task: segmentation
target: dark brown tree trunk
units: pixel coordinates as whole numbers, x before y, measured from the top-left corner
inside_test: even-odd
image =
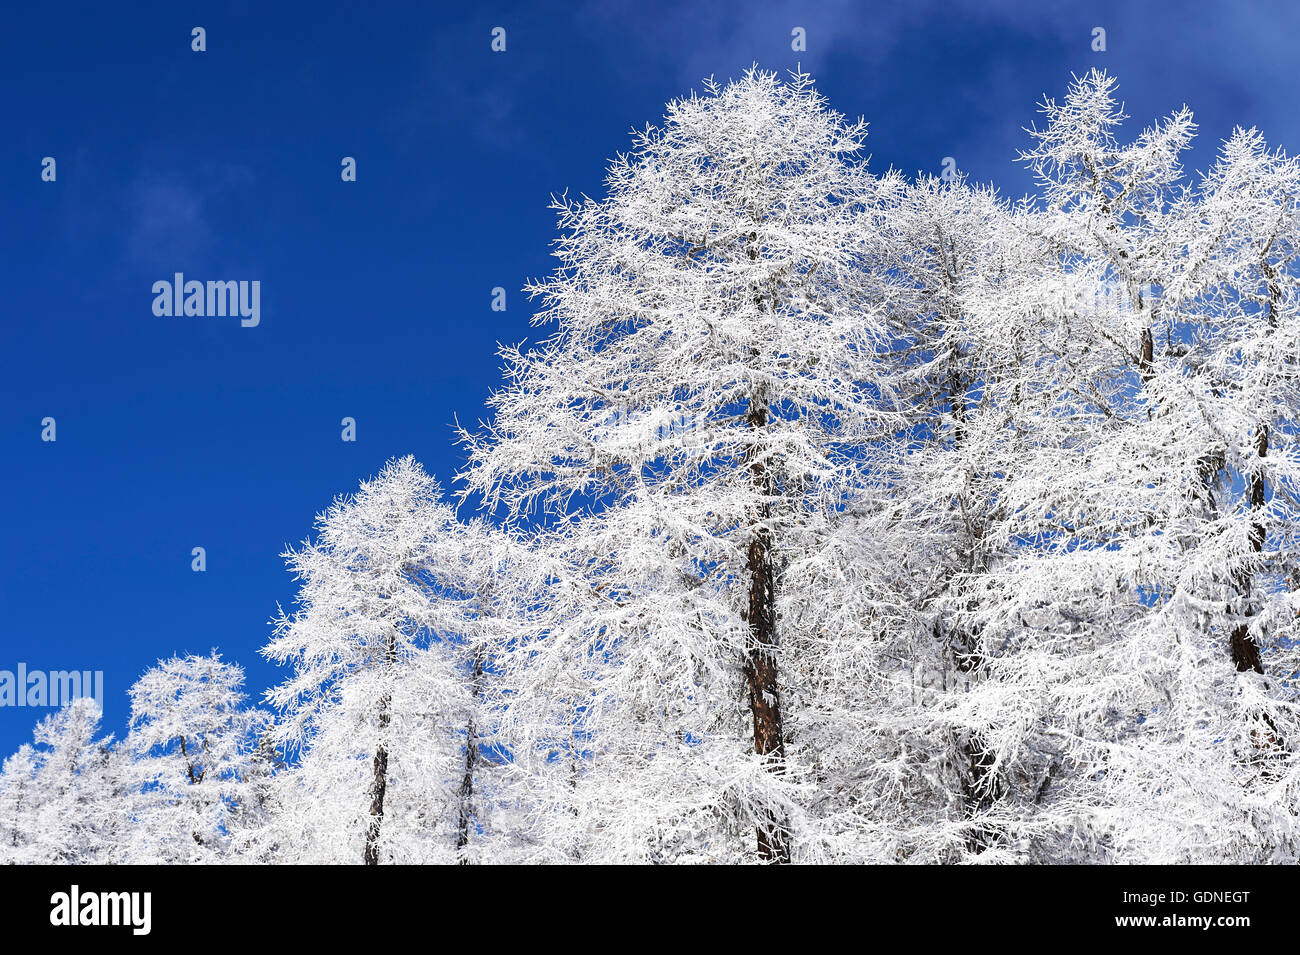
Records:
[[[377,747],[373,763],[373,782],[369,824],[363,857],[365,865],[379,865],[378,844],[382,826],[387,783],[388,752],[383,741],[391,719],[391,697],[386,691],[379,700],[378,728],[381,741]],[[390,672],[396,663],[396,637],[391,635],[387,639],[385,661]]]
[[[1148,382],[1154,374],[1154,348],[1153,335],[1150,328],[1146,328],[1141,332],[1139,363],[1139,371],[1141,379],[1144,383]]]
[[[755,752],[764,758],[770,771],[780,774],[784,769],[784,744],[776,656],[775,583],[773,571],[771,530],[766,524],[771,512],[768,503],[773,491],[770,471],[756,439],[748,450],[749,464],[755,488],[764,500],[748,551],[747,568],[749,586],[747,619],[749,638],[744,668],[752,716]],[[757,826],[757,847],[760,858],[768,862],[789,863],[790,852],[783,820],[769,811]],[[748,417],[751,433],[757,435],[766,428],[768,417],[767,402],[757,398],[752,401]]]
[[[186,762],[187,773],[190,785],[196,785],[202,781],[202,771],[196,775],[193,762],[189,760],[187,742],[185,735],[178,736],[180,750],[183,758]],[[200,834],[196,832],[191,832],[192,837],[197,844],[204,845],[204,841]]]
[[[993,773],[995,762],[982,733],[973,729],[958,746],[961,764],[963,806],[968,818],[973,818],[990,808],[1005,792],[1000,779]],[[965,441],[967,421],[966,385],[958,361],[958,352],[954,349],[949,365],[948,398],[953,424],[953,444],[958,447]],[[978,644],[978,634],[963,630],[953,633],[951,646],[956,648],[956,664],[959,672],[970,673],[977,671],[983,660]],[[985,562],[980,553],[982,534],[982,527],[968,525],[970,550],[965,556],[966,568],[972,572],[985,570]],[[997,833],[987,828],[973,828],[966,840],[969,851],[980,854],[996,842]]]
[[[973,819],[990,808],[1006,794],[1001,776],[995,772],[996,760],[981,731],[973,728],[960,744],[963,805],[968,818]],[[984,657],[980,648],[978,631],[971,633],[963,630],[954,634],[954,644],[960,648],[957,663],[959,672],[975,674],[983,663]],[[968,850],[978,855],[997,843],[998,832],[990,826],[971,827],[966,841]],[[971,565],[981,563],[972,554]],[[973,549],[979,545],[973,541]]]
[[[1253,571],[1248,567],[1241,567],[1234,575],[1236,588],[1242,603],[1242,615],[1248,618],[1231,631],[1230,646],[1233,662],[1238,672],[1253,671],[1262,674],[1263,669],[1258,642],[1249,634],[1249,617],[1253,616],[1250,598],[1253,582]],[[1276,328],[1276,305],[1281,293],[1275,270],[1265,258],[1260,265],[1266,279],[1268,295],[1267,318],[1271,328]],[[1256,513],[1264,508],[1266,501],[1264,477],[1257,469],[1250,479],[1249,496],[1251,510]],[[1262,522],[1254,521],[1249,532],[1249,543],[1254,555],[1262,552],[1266,532]],[[1269,432],[1266,424],[1260,423],[1256,433],[1256,453],[1261,460],[1266,457],[1269,449]]]
[[[1251,598],[1254,570],[1249,566],[1240,568],[1236,577],[1237,589],[1242,601],[1241,612],[1246,619],[1234,629],[1230,639],[1232,657],[1237,671],[1264,673],[1259,643],[1250,633],[1250,618],[1256,615]],[[1264,776],[1276,778],[1276,767],[1267,764],[1284,749],[1283,740],[1274,721],[1267,712],[1260,712],[1258,723],[1250,733],[1259,761],[1265,764]],[[1276,269],[1268,260],[1268,249],[1260,267],[1267,283],[1268,302],[1266,315],[1271,332],[1277,328],[1277,307],[1282,293]],[[1265,479],[1258,467],[1250,479],[1249,498],[1251,511],[1257,514],[1266,506]],[[1261,518],[1252,522],[1249,533],[1249,545],[1256,556],[1262,552],[1267,532]],[[1268,453],[1270,436],[1267,422],[1260,422],[1256,432],[1256,453],[1261,463]]]
[[[464,865],[469,863],[465,851],[469,841],[469,832],[473,816],[472,807],[475,771],[478,757],[477,734],[473,709],[467,722],[466,737],[465,768],[459,792],[459,812],[457,845],[458,864]],[[475,651],[473,665],[472,688],[472,706],[478,703],[483,670],[483,662],[480,654]]]
[[[972,819],[993,806],[1005,793],[1000,776],[994,774],[994,758],[980,732],[973,730],[962,745],[961,752],[964,761],[962,791],[963,803],[968,817]],[[982,853],[997,843],[998,829],[987,826],[971,827],[966,840],[968,850],[976,854]]]
[[[778,775],[784,772],[784,743],[776,655],[775,580],[773,570],[770,502],[776,493],[773,475],[764,455],[766,449],[763,440],[769,418],[769,395],[762,393],[751,396],[747,418],[750,440],[745,453],[754,488],[761,500],[747,554],[749,589],[746,616],[749,631],[744,664],[744,672],[751,710],[755,751],[764,761],[768,770]],[[791,858],[784,819],[768,809],[756,824],[757,851],[761,860],[778,864],[789,863]],[[747,253],[751,262],[757,262],[760,255],[757,230],[747,236]],[[760,287],[751,290],[753,304],[760,312],[769,300]],[[751,209],[751,217],[757,225],[761,217]],[[756,364],[761,352],[756,348],[752,351]]]
[[[1259,673],[1264,673],[1258,644],[1249,631],[1249,618],[1233,629],[1230,644],[1233,662],[1239,672],[1253,671]],[[1247,618],[1253,616],[1253,609],[1250,605],[1250,598],[1253,582],[1253,571],[1247,566],[1243,566],[1234,573],[1235,587],[1243,604],[1241,612]],[[1262,510],[1266,502],[1264,476],[1257,471],[1250,479],[1249,498],[1251,509],[1256,512]],[[1257,555],[1262,552],[1266,530],[1261,522],[1255,520],[1250,527],[1249,542],[1252,552]],[[1256,438],[1256,452],[1261,459],[1267,456],[1269,445],[1269,432],[1267,426],[1260,425]]]
[[[973,818],[990,808],[1006,793],[1002,778],[995,773],[995,758],[980,730],[972,730],[960,744],[963,804],[968,817]],[[958,661],[958,670],[970,673],[977,671],[983,660],[977,644],[977,635],[961,633],[955,636],[966,652]],[[968,849],[975,853],[983,852],[996,842],[997,832],[987,827],[972,828],[967,838]]]
[[[1248,618],[1231,631],[1230,646],[1233,662],[1238,672],[1264,672],[1258,642],[1249,634],[1249,618],[1254,615],[1251,603],[1251,592],[1253,584],[1253,570],[1243,565],[1234,575],[1234,582],[1242,603],[1241,614]],[[1277,326],[1276,307],[1281,294],[1276,269],[1267,261],[1268,249],[1259,265],[1267,283],[1268,302],[1266,316],[1271,330]],[[1257,468],[1249,482],[1249,501],[1252,512],[1260,512],[1267,502],[1264,478]],[[1252,523],[1249,533],[1249,542],[1252,552],[1257,555],[1262,552],[1267,530],[1259,520]],[[1267,424],[1261,422],[1256,431],[1256,452],[1261,462],[1267,456],[1269,448],[1269,432]]]
[[[378,842],[380,835],[384,811],[384,802],[386,790],[388,754],[386,748],[381,744],[377,748],[373,763],[374,777],[370,810],[371,820],[369,825],[364,853],[364,865],[379,865]],[[382,712],[380,720],[381,729],[388,725],[387,696],[384,700],[385,708]]]

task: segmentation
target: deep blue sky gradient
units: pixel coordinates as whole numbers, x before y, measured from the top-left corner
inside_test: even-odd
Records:
[[[1071,73],[1102,65],[1118,76],[1134,128],[1187,102],[1203,133],[1189,166],[1203,169],[1235,124],[1258,125],[1273,144],[1300,150],[1294,47],[1300,13],[1290,4],[838,2],[642,3],[435,4],[99,3],[9,5],[0,21],[0,288],[4,289],[0,416],[0,668],[106,670],[106,727],[120,734],[128,717],[126,687],[160,656],[218,648],[247,668],[254,695],[280,678],[258,655],[278,600],[288,606],[296,589],[277,554],[309,533],[314,514],[394,455],[411,452],[446,482],[459,465],[450,423],[476,420],[499,375],[494,344],[533,336],[521,283],[551,270],[552,190],[599,195],[605,159],[627,146],[629,129],[660,118],[665,100],[688,93],[705,75],[736,76],[752,63],[783,71],[801,60],[839,111],[869,120],[872,166],[938,173],[946,155],[972,176],[1018,196],[1032,187],[1013,159],[1043,93],[1061,97]],[[262,325],[246,330],[235,319],[155,318],[150,286],[180,270],[195,279],[260,279]],[[0,708],[0,756],[28,738],[40,710]],[[357,157],[358,182],[340,182],[341,157]],[[360,440],[342,443],[339,420],[356,417]],[[207,28],[207,53],[190,52],[190,29]],[[40,442],[40,420],[57,418],[58,442]],[[507,312],[489,309],[493,286],[509,289]],[[507,53],[490,52],[490,30],[507,28]],[[208,572],[192,573],[190,549],[206,547]],[[57,158],[58,182],[40,181],[40,160]],[[792,27],[807,29],[807,53],[790,51]],[[1107,53],[1091,52],[1092,27],[1107,29]]]

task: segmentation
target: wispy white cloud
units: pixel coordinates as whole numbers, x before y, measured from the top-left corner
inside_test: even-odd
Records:
[[[124,228],[123,247],[128,266],[152,269],[180,267],[212,252],[218,233],[211,220],[227,196],[252,180],[249,171],[241,166],[203,162],[186,174],[170,171],[146,171],[125,187],[120,197],[121,213]]]

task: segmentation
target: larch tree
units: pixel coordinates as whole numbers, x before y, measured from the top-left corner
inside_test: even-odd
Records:
[[[39,722],[34,731],[34,746],[22,751],[0,779],[7,794],[5,802],[13,814],[6,822],[10,831],[9,846],[0,846],[0,859],[45,864],[106,864],[131,861],[131,842],[136,833],[133,809],[137,792],[127,753],[109,737],[99,737],[101,710],[92,698],[77,698]]]
[[[35,818],[35,811],[42,794],[36,787],[34,778],[39,762],[37,755],[30,744],[25,743],[13,754],[5,759],[0,771],[0,862],[7,864],[33,863],[42,861],[29,850],[35,835],[32,829]]]
[[[136,847],[137,862],[152,858],[165,863],[197,862],[226,854],[229,817],[245,797],[245,785],[258,737],[266,721],[266,713],[244,707],[243,670],[235,664],[225,663],[215,651],[209,656],[172,657],[145,672],[130,689],[131,727],[126,742],[144,790],[135,822],[146,844]]]
[[[297,765],[281,781],[274,796],[281,824],[258,841],[275,843],[290,858],[343,861],[355,858],[367,864],[463,859],[471,825],[467,770],[472,785],[481,721],[474,718],[490,649],[466,637],[476,632],[479,609],[467,590],[466,562],[478,552],[482,529],[465,528],[442,498],[441,488],[411,456],[391,461],[352,496],[340,498],[318,518],[316,537],[284,556],[301,583],[296,612],[277,617],[275,637],[264,651],[269,659],[292,666],[293,674],[267,697],[283,713],[274,733],[278,742],[302,749]],[[295,829],[308,837],[306,845],[293,845]]]
[[[556,201],[561,231],[556,274],[529,287],[543,305],[534,320],[557,330],[534,350],[504,349],[509,384],[489,400],[495,418],[482,430],[463,435],[470,452],[464,487],[516,520],[538,511],[559,522],[588,509],[594,518],[574,527],[621,543],[612,555],[597,547],[609,579],[592,581],[604,620],[587,626],[593,664],[610,663],[624,681],[610,705],[659,692],[689,693],[703,721],[685,736],[666,725],[660,743],[700,753],[694,767],[710,776],[715,811],[750,821],[758,859],[790,861],[796,776],[788,758],[777,608],[783,563],[858,479],[857,447],[882,429],[881,395],[889,388],[874,357],[884,324],[867,305],[861,251],[875,193],[857,158],[866,129],[833,113],[803,73],[787,84],[754,69],[742,79],[669,104],[662,127],[647,127],[610,166],[605,200]],[[733,712],[734,692],[720,679],[701,694],[677,682],[700,670],[740,679],[747,712]],[[707,754],[728,737],[739,716],[747,722],[751,753]],[[628,778],[627,797],[657,803],[653,788],[642,791]],[[646,658],[644,668],[611,663],[620,651]],[[751,780],[730,796],[717,781],[735,778]],[[761,767],[765,780],[744,767]]]
[[[1062,366],[1082,372],[1059,382],[1078,398],[1068,442],[1048,442],[1051,458],[1008,476],[1003,494],[1020,517],[1012,554],[980,583],[972,617],[990,651],[980,709],[1011,728],[996,749],[1009,766],[1029,752],[1054,752],[1045,804],[1034,803],[1026,821],[1037,851],[1057,860],[1082,848],[1089,859],[1123,861],[1255,860],[1277,848],[1276,832],[1292,825],[1273,810],[1240,813],[1259,780],[1249,740],[1273,737],[1261,713],[1289,713],[1286,697],[1230,673],[1257,669],[1258,627],[1248,627],[1249,645],[1240,646],[1242,604],[1260,561],[1251,529],[1264,507],[1224,503],[1264,496],[1251,476],[1268,470],[1289,481],[1289,461],[1260,461],[1259,424],[1277,416],[1270,403],[1289,403],[1272,371],[1259,375],[1254,406],[1233,382],[1250,353],[1252,315],[1267,315],[1268,281],[1245,282],[1232,262],[1245,218],[1225,208],[1249,209],[1255,196],[1269,191],[1262,170],[1219,169],[1196,190],[1183,183],[1180,159],[1196,127],[1185,108],[1122,145],[1115,134],[1123,117],[1109,76],[1095,72],[1073,84],[1063,104],[1046,101],[1047,124],[1026,156],[1044,191],[1032,231],[1051,251],[1043,282],[1079,359]],[[1290,218],[1285,188],[1272,190],[1274,228]],[[1267,228],[1245,240],[1269,268]],[[1027,698],[1053,717],[1031,725],[1024,718]],[[1254,715],[1239,705],[1243,695],[1255,698]]]

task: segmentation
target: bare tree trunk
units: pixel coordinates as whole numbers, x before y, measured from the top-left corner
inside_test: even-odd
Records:
[[[388,753],[383,741],[391,719],[391,696],[386,692],[381,696],[379,704],[378,727],[381,741],[377,747],[373,763],[373,781],[370,814],[371,818],[368,829],[363,858],[365,865],[379,865],[378,845],[384,813],[384,803],[387,785]],[[396,636],[390,634],[387,639],[385,662],[390,671],[396,664]]]
[[[1258,643],[1249,632],[1249,618],[1233,629],[1230,644],[1233,662],[1238,672],[1252,671],[1263,674],[1263,669]],[[1250,598],[1253,582],[1253,572],[1244,566],[1234,573],[1235,588],[1243,602],[1242,615],[1248,618],[1254,615],[1250,602]],[[1249,498],[1252,511],[1260,511],[1266,503],[1263,475],[1257,472],[1250,479]],[[1258,555],[1263,550],[1265,527],[1257,520],[1252,523],[1249,532],[1249,541],[1252,552]],[[1257,429],[1256,452],[1261,459],[1267,456],[1269,445],[1269,432],[1267,426],[1262,425]]]
[[[962,794],[964,807],[969,818],[973,819],[996,804],[1006,794],[1001,777],[993,773],[994,764],[993,757],[981,732],[972,731],[961,747],[962,758],[967,763],[963,768]],[[997,843],[999,834],[997,827],[977,826],[971,828],[966,840],[968,850],[976,854],[982,853]]]
[[[746,617],[749,629],[749,637],[744,669],[752,716],[755,752],[764,758],[770,771],[780,774],[784,769],[784,745],[776,658],[775,583],[773,572],[771,531],[766,522],[771,512],[766,501],[759,510],[759,522],[748,548],[747,570],[749,577],[748,611]],[[769,862],[789,863],[790,853],[783,820],[769,810],[756,828],[759,857]],[[755,488],[766,500],[774,492],[770,472],[756,440],[751,444],[747,454]],[[768,410],[766,401],[757,398],[752,401],[748,417],[751,432],[760,433],[767,426]]]
[[[968,818],[974,818],[991,807],[1006,794],[1003,779],[995,771],[995,757],[980,730],[971,730],[959,746],[961,762],[963,805]],[[978,635],[961,632],[956,635],[956,645],[966,648],[958,663],[959,670],[968,673],[975,673],[984,660],[978,646]],[[981,853],[996,843],[998,833],[989,827],[973,828],[967,838],[967,848],[974,853]]]
[[[970,820],[991,807],[1005,792],[1001,779],[994,774],[995,761],[982,732],[972,729],[958,745],[959,750],[963,809]],[[960,447],[965,441],[967,425],[967,385],[961,373],[955,348],[948,371],[948,400],[953,422],[953,445]],[[951,644],[957,652],[956,664],[959,672],[974,674],[984,661],[978,643],[978,632],[972,633],[962,629],[954,633]],[[968,515],[967,524],[970,549],[964,558],[968,571],[982,571],[987,569],[980,550],[983,533],[981,526],[972,522]],[[996,843],[997,833],[987,828],[972,828],[966,840],[969,852],[979,854]]]
[[[1264,673],[1259,643],[1250,632],[1250,618],[1256,615],[1252,600],[1254,571],[1252,566],[1244,565],[1234,575],[1234,582],[1242,603],[1241,612],[1245,619],[1231,632],[1230,645],[1233,662],[1238,672]],[[1267,712],[1260,712],[1258,725],[1249,732],[1259,760],[1266,763],[1283,749],[1283,743],[1275,723]],[[1276,310],[1281,293],[1276,271],[1265,258],[1261,263],[1261,269],[1267,281],[1268,299],[1267,316],[1271,331],[1277,327]],[[1249,482],[1249,499],[1251,511],[1257,515],[1266,505],[1265,477],[1257,467]],[[1262,553],[1267,531],[1262,519],[1257,517],[1251,524],[1249,531],[1249,546],[1255,555]],[[1267,422],[1260,422],[1256,431],[1255,451],[1261,463],[1268,453],[1270,436]],[[1266,767],[1265,776],[1273,776],[1275,767]]]
[[[762,438],[769,421],[769,396],[763,392],[751,396],[747,418],[750,440],[745,451],[745,461],[751,473],[754,488],[762,501],[757,511],[755,528],[748,547],[746,568],[749,580],[748,606],[745,616],[749,631],[744,664],[744,672],[751,710],[755,751],[764,761],[768,770],[778,775],[783,774],[785,756],[776,655],[775,580],[773,570],[770,502],[776,491],[772,473],[764,456],[765,449]],[[770,809],[765,809],[756,826],[758,856],[766,862],[785,864],[791,860],[785,821]],[[747,236],[747,254],[751,263],[759,261],[758,233],[756,229]],[[767,297],[762,289],[756,287],[751,291],[754,307],[762,312]],[[756,226],[762,217],[751,209],[750,216]],[[752,353],[757,364],[760,352],[756,347]]]
[[[364,853],[364,865],[379,865],[378,845],[384,812],[384,801],[386,792],[388,756],[386,748],[381,744],[377,748],[373,763],[374,777],[370,810],[371,816]],[[384,708],[381,712],[380,723],[381,729],[388,726],[387,696],[383,702]]]
[[[457,845],[458,864],[464,865],[469,863],[465,851],[469,841],[469,832],[473,815],[472,805],[474,785],[474,775],[478,759],[477,736],[473,707],[467,722],[466,736],[465,769],[459,792],[459,812]],[[472,694],[472,707],[477,705],[480,694],[483,669],[483,660],[480,652],[476,650],[473,659]]]
[[[1257,614],[1252,603],[1253,573],[1249,566],[1242,566],[1233,573],[1233,583],[1242,603],[1241,614],[1245,619],[1233,629],[1230,638],[1230,650],[1236,671],[1264,674],[1259,644],[1250,631],[1250,619]],[[1259,724],[1249,732],[1257,754],[1256,758],[1265,764],[1284,747],[1276,725],[1269,713],[1261,711],[1257,715]],[[1253,513],[1262,510],[1266,502],[1265,482],[1263,475],[1257,472],[1251,477],[1249,485],[1249,501]],[[1267,531],[1261,520],[1254,520],[1249,528],[1249,544],[1254,554],[1261,554]],[[1269,447],[1269,432],[1266,425],[1260,424],[1256,434],[1256,452],[1261,459],[1266,457]],[[1265,768],[1266,775],[1272,775],[1274,768]]]
[[[1264,673],[1258,644],[1249,632],[1249,618],[1233,630],[1230,640],[1232,659],[1238,672],[1254,671],[1260,674]],[[1267,260],[1267,249],[1260,267],[1267,282],[1268,302],[1266,315],[1271,330],[1276,328],[1276,306],[1281,293],[1276,271]],[[1242,614],[1248,618],[1253,615],[1250,599],[1253,582],[1253,571],[1243,566],[1234,575],[1236,589],[1243,603]],[[1266,501],[1264,476],[1257,469],[1249,483],[1249,499],[1252,512],[1258,512],[1264,508]],[[1252,523],[1249,533],[1249,542],[1253,553],[1257,555],[1262,552],[1266,531],[1262,523],[1258,520]],[[1269,432],[1267,424],[1260,422],[1256,432],[1256,452],[1261,461],[1267,456],[1269,448]]]
[[[182,756],[186,763],[187,773],[190,785],[196,785],[202,781],[203,771],[196,774],[194,766],[194,762],[189,759],[187,741],[184,735],[178,736],[179,746]],[[201,835],[197,832],[192,831],[191,835],[194,841],[200,845],[205,845],[204,841]]]
[[[959,746],[963,806],[968,819],[974,819],[997,803],[1006,793],[1003,778],[995,771],[996,759],[981,730],[971,729]],[[954,644],[958,649],[957,665],[959,672],[975,675],[985,660],[979,645],[979,629],[971,633],[962,628],[954,636]],[[966,840],[968,850],[978,855],[997,843],[999,832],[994,828],[985,826],[971,827]],[[978,563],[974,551],[979,544],[973,540],[971,560],[972,567]]]

